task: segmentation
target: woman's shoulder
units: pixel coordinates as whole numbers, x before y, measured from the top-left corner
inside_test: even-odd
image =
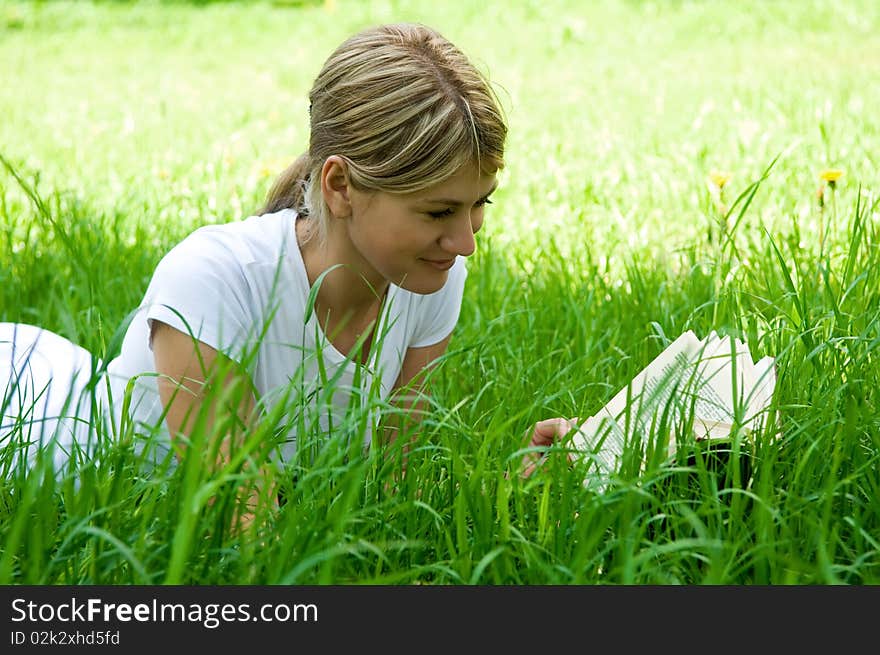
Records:
[[[192,232],[169,251],[169,255],[180,257],[193,257],[219,262],[230,260],[243,265],[267,261],[277,261],[278,257],[282,256],[290,240],[295,240],[294,226],[296,213],[292,210],[286,209],[271,214],[253,215],[244,219],[226,223],[203,225]]]

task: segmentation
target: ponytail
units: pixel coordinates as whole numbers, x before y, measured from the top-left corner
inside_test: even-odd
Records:
[[[259,214],[273,213],[288,208],[294,209],[300,214],[304,216],[309,214],[304,197],[310,174],[310,160],[309,153],[307,152],[301,155],[281,173],[272,186],[268,194],[265,202]]]

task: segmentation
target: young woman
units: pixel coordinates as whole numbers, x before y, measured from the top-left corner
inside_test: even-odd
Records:
[[[363,440],[391,439],[418,421],[430,368],[446,350],[458,318],[466,275],[465,258],[471,254],[503,161],[507,125],[489,83],[454,45],[428,26],[398,23],[365,30],[343,42],[324,64],[310,93],[310,147],[277,180],[262,211],[246,220],[198,229],[163,257],[126,332],[119,355],[110,362],[97,385],[89,354],[54,334],[24,325],[0,324],[0,387],[9,380],[1,405],[3,447],[55,443],[56,467],[88,447],[99,423],[110,434],[131,420],[137,433],[151,435],[160,447],[149,455],[155,460],[171,450],[184,454],[196,429],[211,431],[222,420],[224,439],[209,457],[221,466],[259,415],[293,416],[277,451],[282,461],[294,456],[300,429],[334,430],[365,389],[403,407],[405,420],[379,420],[379,435],[367,427]],[[531,444],[546,445],[571,426],[560,418],[536,424]]]

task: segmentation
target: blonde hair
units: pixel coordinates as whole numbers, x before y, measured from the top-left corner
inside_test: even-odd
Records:
[[[331,155],[340,155],[348,164],[350,183],[360,190],[407,193],[421,190],[448,179],[463,166],[475,162],[482,173],[491,174],[502,168],[507,127],[499,103],[487,80],[456,47],[436,31],[421,24],[405,23],[384,25],[362,31],[345,40],[325,62],[310,91],[310,139],[308,151],[295,160],[273,184],[261,214],[292,208],[316,221],[317,233],[326,235],[326,207],[317,180],[324,162]]]

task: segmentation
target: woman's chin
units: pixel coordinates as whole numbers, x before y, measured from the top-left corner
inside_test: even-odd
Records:
[[[434,271],[429,275],[422,274],[418,276],[410,275],[399,284],[401,288],[416,294],[425,295],[434,293],[442,289],[448,278],[448,271]]]

